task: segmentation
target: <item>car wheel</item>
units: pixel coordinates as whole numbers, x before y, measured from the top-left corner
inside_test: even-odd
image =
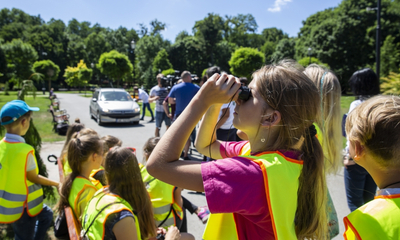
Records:
[[[101,120],[101,116],[99,112],[97,115],[97,122],[100,127],[101,125],[102,127],[103,123]]]

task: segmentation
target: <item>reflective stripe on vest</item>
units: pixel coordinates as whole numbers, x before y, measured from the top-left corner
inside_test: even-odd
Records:
[[[274,233],[275,239],[296,239],[294,220],[297,207],[297,201],[298,179],[300,175],[302,167],[302,161],[287,158],[276,150],[275,152],[266,152],[260,153],[254,156],[242,156],[258,164],[262,170],[264,181],[264,186],[266,190],[266,195]],[[233,214],[217,214],[222,216],[215,217],[213,213],[207,224],[203,237],[204,240],[213,239],[238,239],[236,224],[234,220]],[[285,195],[281,191],[281,186],[285,186]],[[241,149],[246,149],[240,153],[247,153],[246,147]]]
[[[137,235],[137,239],[140,240],[141,238],[139,223],[137,216],[133,213],[132,208],[129,203],[117,195],[104,192],[104,188],[103,188],[96,192],[94,196],[89,202],[84,212],[83,216],[83,222],[82,227],[85,231],[93,221],[93,224],[87,233],[87,235],[91,240],[104,239],[104,234],[105,230],[104,227],[108,217],[110,214],[115,213],[121,212],[122,210],[126,210],[132,213],[134,217]],[[95,220],[94,219],[98,212],[101,209],[108,204],[116,202],[121,202],[112,205],[106,208],[99,214]]]
[[[77,201],[82,191],[83,191],[87,188],[92,188],[96,190],[97,191],[96,187],[92,184],[92,182],[85,178],[78,176],[73,181],[70,193],[68,198],[69,204],[73,211],[77,219],[80,219],[80,215],[79,217],[76,210],[77,208]]]
[[[33,183],[26,179],[26,173],[27,161],[29,153],[34,154],[34,149],[29,145],[25,143],[10,143],[3,140],[0,143],[0,166],[1,164],[0,173],[0,223],[11,223],[17,220],[22,216],[24,209],[24,204],[27,208],[27,211],[30,216],[36,216],[43,210],[43,191],[40,185]],[[36,172],[38,174],[38,167],[36,162]]]
[[[367,203],[354,211],[344,218],[345,229],[344,238],[350,240],[356,239],[356,237],[361,240],[370,239],[400,239],[400,194],[393,194],[395,195],[380,196],[376,196],[374,200]]]
[[[168,218],[162,225],[162,227],[167,228],[170,226],[176,225],[175,216],[173,212],[169,213],[171,209],[171,204],[181,221],[183,218],[183,211],[181,207],[177,204],[174,198],[174,191],[175,187],[171,185],[161,181],[155,178],[148,174],[147,169],[143,165],[139,165],[141,169],[141,173],[143,181],[149,194],[152,204],[155,221],[157,226],[162,222],[168,217]]]

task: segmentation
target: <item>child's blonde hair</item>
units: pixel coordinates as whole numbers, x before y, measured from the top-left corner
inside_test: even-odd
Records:
[[[32,115],[33,114],[32,111],[28,111],[23,115],[13,122],[5,125],[3,125],[6,130],[9,131],[13,129],[21,123],[21,121],[25,119],[28,120]],[[13,118],[6,116],[1,119],[2,122],[6,122],[11,120]]]
[[[292,60],[284,60],[276,64],[264,66],[253,74],[253,79],[257,79],[256,83],[258,91],[264,100],[271,108],[280,112],[281,116],[281,126],[279,130],[279,137],[275,139],[273,145],[266,150],[299,150],[302,152],[303,168],[299,180],[299,184],[296,215],[295,222],[295,228],[298,239],[325,239],[328,232],[327,227],[326,204],[326,186],[324,170],[324,162],[322,148],[316,137],[311,133],[310,128],[316,120],[317,115],[320,113],[320,103],[319,92],[315,85],[303,72],[304,69],[298,64]]]
[[[400,97],[396,96],[376,96],[362,103],[353,110],[348,116],[346,122],[346,131],[349,141],[357,141],[364,145],[374,157],[375,160],[383,167],[400,167]]]
[[[305,72],[315,84],[320,93],[321,103],[321,114],[318,115],[316,121],[322,132],[323,136],[319,136],[319,139],[322,145],[325,158],[325,168],[327,172],[336,173],[342,158],[341,153],[342,146],[341,123],[341,107],[340,105],[341,89],[339,81],[334,73],[316,64],[310,64],[305,70]]]

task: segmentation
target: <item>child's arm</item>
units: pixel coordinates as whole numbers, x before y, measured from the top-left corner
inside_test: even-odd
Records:
[[[59,182],[54,181],[47,178],[36,173],[36,169],[34,169],[27,172],[27,179],[32,182],[38,184],[48,186],[54,186],[58,187],[59,186]]]
[[[176,121],[163,136],[158,143],[149,158],[146,167],[150,175],[155,177],[160,180],[175,186],[196,191],[204,191],[203,181],[201,173],[201,164],[195,161],[178,161],[179,157],[183,148],[193,129],[209,107],[215,104],[219,105],[218,112],[222,104],[228,102],[233,96],[237,95],[241,83],[232,76],[228,78],[224,73],[220,79],[218,74],[214,74],[203,86]]]

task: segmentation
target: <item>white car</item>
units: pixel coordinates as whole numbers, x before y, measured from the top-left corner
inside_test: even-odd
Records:
[[[100,89],[96,89],[93,95],[90,105],[90,112],[91,118],[95,118],[100,126],[104,123],[129,123],[138,124],[140,119],[140,107],[124,89],[110,88],[104,88]]]

